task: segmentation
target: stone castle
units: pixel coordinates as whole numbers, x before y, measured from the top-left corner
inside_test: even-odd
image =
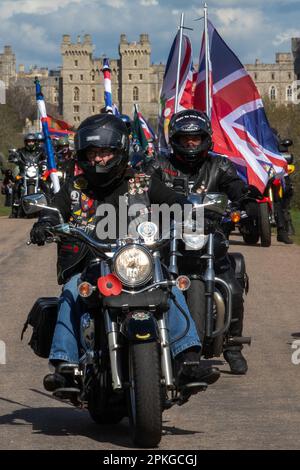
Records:
[[[93,57],[94,46],[90,35],[86,34],[82,40],[79,35],[76,42],[72,42],[70,35],[63,35],[61,46],[62,66],[56,71],[34,67],[27,73],[21,64],[17,73],[16,68],[16,60],[10,46],[4,46],[4,53],[0,55],[0,80],[4,81],[6,86],[21,86],[35,98],[33,80],[36,75],[40,78],[46,102],[58,106],[60,113],[65,120],[76,127],[88,115],[99,113],[104,104],[104,90],[102,69],[103,59]],[[110,60],[113,100],[121,112],[132,116],[133,104],[137,103],[142,113],[150,120],[156,121],[159,109],[159,95],[165,68],[165,64],[151,64],[151,46],[148,34],[140,34],[139,42],[128,42],[126,35],[121,33],[119,45],[119,58]],[[257,59],[254,64],[245,64],[246,68],[256,84],[262,96],[267,96],[277,104],[286,104],[292,101],[294,89],[294,81],[300,78],[300,38],[291,38],[292,51],[287,53],[276,53],[276,63],[268,64],[262,63]]]

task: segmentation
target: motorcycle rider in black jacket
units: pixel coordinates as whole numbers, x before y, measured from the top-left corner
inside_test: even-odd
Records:
[[[155,176],[151,179],[144,174],[135,175],[132,169],[128,169],[129,147],[128,131],[122,120],[110,114],[99,114],[88,118],[79,125],[75,138],[75,148],[77,152],[78,164],[84,173],[68,180],[52,200],[51,205],[59,209],[65,222],[70,222],[91,232],[99,221],[96,214],[97,208],[103,204],[110,204],[116,209],[118,221],[119,197],[126,195],[129,205],[134,204],[139,196],[152,203],[184,204],[188,201],[185,196],[179,195],[167,187]],[[72,387],[67,378],[58,372],[61,361],[78,363],[78,350],[79,340],[76,328],[79,303],[76,285],[77,277],[90,257],[96,257],[82,243],[69,239],[58,244],[58,282],[64,286],[59,305],[58,318],[49,359],[56,368],[56,373],[45,376],[44,385],[47,390],[52,391],[59,387]],[[200,342],[192,319],[190,316],[191,326],[194,330],[193,338],[189,334],[189,341],[174,356],[179,383],[199,382],[214,383],[219,377],[219,371],[214,368],[204,368],[199,364],[200,354]],[[47,238],[47,230],[59,222],[52,212],[45,210],[31,230],[31,241],[42,246]]]
[[[173,152],[170,157],[160,156],[145,170],[149,173],[154,172],[168,186],[181,193],[186,195],[192,192],[200,193],[205,192],[224,192],[231,201],[238,201],[246,195],[248,186],[239,178],[233,165],[229,159],[223,156],[212,153],[212,131],[210,121],[205,113],[194,110],[183,110],[172,116],[169,127],[169,139]],[[242,336],[243,322],[243,289],[235,277],[230,256],[226,255],[216,262],[216,274],[231,284],[233,292],[233,318],[229,332],[231,336]],[[224,352],[224,357],[229,364],[232,373],[240,375],[247,373],[247,363],[241,352],[242,346],[228,346]],[[256,216],[256,203],[249,202],[245,204],[245,208],[249,215]]]

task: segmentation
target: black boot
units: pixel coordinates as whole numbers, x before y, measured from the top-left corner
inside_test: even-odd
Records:
[[[62,392],[62,394],[68,395],[69,393],[73,394],[79,393],[80,391],[79,387],[74,378],[74,368],[78,366],[73,364],[69,364],[63,361],[55,361],[55,372],[51,374],[47,374],[44,378],[43,383],[45,389],[50,392]]]
[[[200,359],[200,352],[197,352],[191,348],[191,349],[184,351],[176,356],[175,362],[175,366],[178,389],[182,388],[192,386],[198,384],[199,384],[199,391],[204,384],[209,385],[214,383],[218,380],[220,376],[220,372],[217,368],[207,367],[201,366]]]
[[[289,238],[288,232],[284,230],[280,229],[282,230],[278,230],[277,237],[277,241],[282,242],[286,244],[293,244],[293,240]]]
[[[247,361],[246,360],[242,354],[243,353],[239,350],[225,350],[223,354],[225,359],[228,363],[230,367],[231,371],[232,374],[239,375],[245,375],[248,369]]]

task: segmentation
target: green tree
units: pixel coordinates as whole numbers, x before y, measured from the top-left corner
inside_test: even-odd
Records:
[[[264,98],[264,103],[265,109],[270,125],[277,130],[282,139],[287,138],[293,140],[293,146],[289,148],[292,154],[293,152],[296,170],[291,177],[294,185],[295,191],[292,203],[293,207],[300,209],[300,105],[295,105],[293,104],[277,106],[267,98]]]

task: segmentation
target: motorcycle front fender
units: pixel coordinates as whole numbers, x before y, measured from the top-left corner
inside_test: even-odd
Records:
[[[155,341],[159,338],[158,327],[156,319],[152,313],[145,310],[139,310],[128,313],[121,326],[121,330],[122,334],[126,337],[129,342],[144,342]]]

